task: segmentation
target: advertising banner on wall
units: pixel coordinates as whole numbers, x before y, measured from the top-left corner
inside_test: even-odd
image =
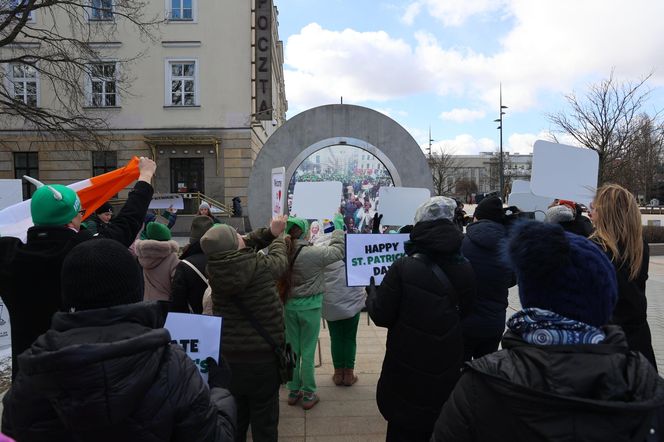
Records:
[[[285,171],[285,167],[279,167],[277,168],[273,168],[271,173],[272,203],[271,205],[272,209],[272,220],[276,217],[284,214],[284,209],[286,201]]]
[[[393,262],[405,255],[404,244],[409,238],[409,234],[355,234],[346,236],[346,258],[347,286],[351,287],[358,286],[368,286],[373,275],[376,285],[380,285],[384,276]]]
[[[272,93],[272,16],[273,8],[271,0],[256,0],[255,7],[255,72],[255,84],[256,120],[272,120],[273,116]]]
[[[222,318],[217,316],[210,316],[169,312],[164,326],[171,334],[172,343],[181,345],[187,354],[193,361],[199,370],[206,383],[208,378],[207,357],[211,357],[218,363],[220,356],[222,329]]]

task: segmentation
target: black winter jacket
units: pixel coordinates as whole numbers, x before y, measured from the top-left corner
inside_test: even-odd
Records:
[[[614,260],[610,252],[606,255],[613,261],[618,285],[618,299],[610,322],[621,326],[624,331],[631,350],[641,352],[656,368],[657,364],[651,340],[651,334],[647,319],[646,282],[648,278],[649,262],[649,245],[644,241],[644,248],[641,266],[638,276],[633,280],[629,281],[629,269]]]
[[[28,229],[27,244],[23,244],[19,239],[10,237],[0,238],[0,294],[10,314],[12,350],[13,378],[20,368],[16,357],[31,346],[34,340],[49,328],[52,315],[61,308],[60,275],[63,260],[74,246],[93,237],[91,233],[84,229],[77,232],[67,227],[39,227],[35,226]],[[129,195],[126,204],[104,231],[97,236],[116,240],[128,247],[133,243],[142,225],[143,220],[153,193],[153,188],[148,182],[138,181]]]
[[[427,265],[418,259],[408,256],[398,260],[391,266],[377,291],[369,293],[367,301],[368,312],[376,325],[388,328],[386,352],[377,389],[377,403],[384,418],[397,426],[415,429],[419,432],[431,431],[441,408],[459,377],[463,356],[463,349],[459,316],[467,313],[475,291],[475,280],[472,268],[460,253],[462,234],[450,221],[420,222],[414,226],[407,249],[408,254],[423,253],[440,266],[456,290],[459,297],[460,312],[456,302]]]
[[[468,225],[466,231],[461,250],[472,266],[477,279],[477,293],[472,312],[462,320],[463,331],[473,336],[480,337],[490,337],[502,335],[505,327],[506,311],[508,304],[508,289],[516,284],[516,277],[504,257],[503,249],[507,234],[507,230],[504,225],[487,219],[483,219]]]
[[[31,348],[20,356],[21,372],[3,400],[4,408],[1,431],[21,441],[115,441],[233,441],[235,422],[235,401],[227,390],[218,388],[208,389],[193,362],[179,346],[170,343],[170,334],[164,327],[167,307],[156,303],[137,303],[107,308],[54,315],[52,328],[37,339]]]
[[[206,268],[207,262],[207,257],[203,252],[198,241],[187,246],[180,257],[180,262],[177,266],[174,273],[171,285],[171,311],[185,313],[190,313],[190,307],[192,312],[201,315],[203,311],[202,300],[205,291],[208,285],[190,266],[182,262],[185,259],[197,268],[201,274],[207,278]]]
[[[468,363],[463,375],[443,409],[437,422],[432,441],[458,442],[465,441],[535,441],[638,442],[660,440],[661,427],[650,434],[651,428],[660,424],[664,405],[664,381],[642,355],[629,351],[624,335],[618,326],[608,326],[603,328],[608,337],[601,344],[538,346],[528,344],[509,331],[503,340],[503,350]]]

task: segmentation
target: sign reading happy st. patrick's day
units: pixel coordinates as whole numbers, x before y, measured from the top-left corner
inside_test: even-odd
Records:
[[[346,258],[347,286],[351,287],[358,286],[369,286],[372,275],[375,279],[376,286],[380,284],[392,263],[405,255],[404,244],[409,238],[409,234],[353,234],[346,236]]]

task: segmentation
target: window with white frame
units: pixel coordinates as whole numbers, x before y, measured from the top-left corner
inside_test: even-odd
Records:
[[[39,80],[37,70],[32,66],[25,64],[10,64],[9,69],[10,91],[15,99],[21,101],[30,106],[38,106],[38,88]]]
[[[90,15],[89,19],[93,21],[109,21],[113,20],[113,0],[90,0]]]
[[[167,0],[169,3],[169,8],[168,19],[174,21],[194,21],[194,4],[195,0]]]
[[[167,105],[176,106],[196,106],[198,94],[197,75],[197,62],[194,60],[179,61],[170,60],[167,66],[168,78],[167,85],[170,89],[167,98]]]
[[[118,105],[117,76],[117,64],[114,62],[106,62],[104,63],[96,63],[90,65],[89,79],[89,105],[96,107],[112,107]]]

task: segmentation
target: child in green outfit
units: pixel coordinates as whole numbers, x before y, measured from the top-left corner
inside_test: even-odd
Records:
[[[310,409],[319,402],[314,375],[314,358],[320,327],[322,302],[325,284],[323,269],[329,265],[344,258],[345,238],[343,231],[334,231],[329,246],[311,247],[305,238],[308,232],[308,222],[303,219],[292,217],[287,221],[286,232],[290,237],[290,269],[284,279],[289,281],[285,308],[286,330],[286,339],[291,345],[297,356],[297,360],[292,381],[288,383],[289,392],[288,405],[296,405],[301,398],[304,410]]]

